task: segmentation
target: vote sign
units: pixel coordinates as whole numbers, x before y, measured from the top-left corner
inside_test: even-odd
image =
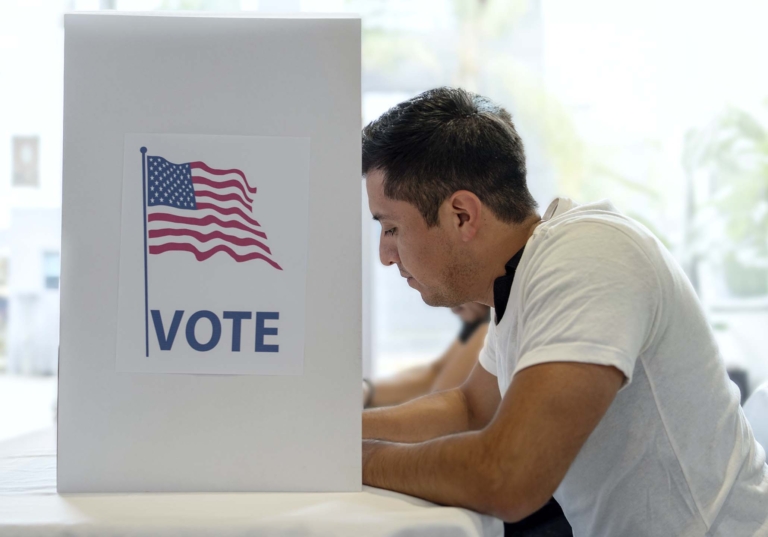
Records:
[[[125,136],[118,319],[117,370],[127,372],[297,375],[303,372],[308,204],[309,141],[305,138],[143,134],[130,134]]]

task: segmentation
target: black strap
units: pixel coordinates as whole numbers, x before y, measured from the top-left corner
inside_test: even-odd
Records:
[[[498,325],[502,318],[506,309],[515,275],[518,266],[522,257],[524,250],[523,246],[505,265],[506,274],[497,278],[494,282],[494,307],[496,314],[496,324]]]

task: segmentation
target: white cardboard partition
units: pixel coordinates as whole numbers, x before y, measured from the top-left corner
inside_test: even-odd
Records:
[[[360,415],[361,339],[360,112],[360,23],[358,18],[133,15],[113,14],[71,14],[65,17],[65,95],[60,368],[59,373],[58,484],[59,492],[222,491],[361,491]]]

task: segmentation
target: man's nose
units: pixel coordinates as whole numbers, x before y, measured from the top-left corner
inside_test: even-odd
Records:
[[[379,246],[380,260],[383,265],[388,266],[399,263],[399,257],[396,246],[392,240],[381,236]]]

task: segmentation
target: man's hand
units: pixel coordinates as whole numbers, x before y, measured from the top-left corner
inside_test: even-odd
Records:
[[[552,496],[578,453],[611,404],[624,379],[620,371],[612,367],[580,363],[556,362],[532,366],[516,374],[493,420],[482,430],[456,434],[414,444],[406,444],[382,441],[363,441],[363,480],[365,484],[403,492],[442,504],[460,506],[491,514],[508,521],[517,521],[536,511]]]

